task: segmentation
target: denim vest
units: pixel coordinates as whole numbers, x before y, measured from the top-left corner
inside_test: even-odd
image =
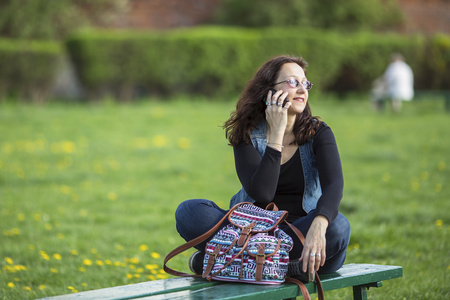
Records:
[[[316,208],[318,200],[322,194],[317,167],[316,166],[315,155],[312,147],[313,139],[311,138],[308,142],[300,146],[299,147],[300,155],[304,177],[304,190],[302,202],[302,206],[305,212],[307,213]],[[261,156],[263,156],[267,145],[266,132],[266,122],[264,121],[260,126],[252,131],[250,137],[253,145],[257,150]],[[255,202],[255,200],[250,197],[242,187],[241,190],[230,199],[230,208],[239,203],[244,202]]]

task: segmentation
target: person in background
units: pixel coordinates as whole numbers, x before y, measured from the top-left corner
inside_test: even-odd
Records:
[[[392,108],[394,112],[400,112],[402,107],[402,101],[408,101],[412,100],[414,95],[413,84],[413,72],[409,65],[405,63],[402,55],[398,53],[394,53],[391,57],[391,62],[384,73],[382,77],[375,80],[373,85],[372,94],[372,98],[375,110],[380,111],[385,100],[390,100],[392,104]]]
[[[312,116],[309,104],[309,91],[312,87],[305,74],[307,63],[303,58],[287,56],[278,56],[266,62],[257,72],[253,79],[248,82],[237,103],[236,108],[224,125],[227,138],[234,151],[236,172],[243,188],[231,198],[230,207],[242,202],[251,202],[264,209],[271,201],[281,210],[289,211],[288,221],[299,229],[305,237],[304,247],[286,223],[280,227],[294,239],[294,246],[290,254],[290,261],[288,267],[288,275],[306,281],[311,280],[312,274],[317,271],[321,274],[335,272],[343,265],[350,236],[350,225],[346,217],[338,211],[343,192],[343,176],[340,158],[335,138],[331,128],[317,117]],[[187,242],[210,230],[227,212],[208,199],[193,199],[181,202],[175,214],[177,230]],[[206,242],[195,247],[199,250],[192,255],[189,264],[192,271],[201,275]]]

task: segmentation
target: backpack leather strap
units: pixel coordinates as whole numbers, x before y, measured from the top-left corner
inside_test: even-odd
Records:
[[[317,287],[318,295],[319,300],[323,300],[324,299],[324,295],[323,288],[321,284],[320,279],[316,271],[315,274],[315,283]],[[296,227],[289,223],[289,222],[285,221],[285,222],[289,227],[296,235],[300,240],[303,246],[305,242],[305,238],[301,231]],[[304,299],[308,299],[306,298],[305,297],[304,290],[305,288],[307,294],[308,292],[306,288],[302,282],[294,278],[286,277],[286,282],[289,282],[296,283],[299,287],[302,292]],[[302,285],[303,285],[304,289],[300,286]],[[298,284],[299,281],[301,285]],[[308,296],[309,298],[309,293]]]
[[[217,224],[208,231],[200,236],[185,243],[176,248],[166,255],[164,262],[164,270],[165,272],[175,276],[188,277],[201,277],[201,275],[196,275],[180,272],[172,269],[167,266],[168,261],[177,255],[187,250],[208,239],[213,234],[220,229],[222,224],[228,217],[232,213],[233,209],[230,209],[222,218]]]

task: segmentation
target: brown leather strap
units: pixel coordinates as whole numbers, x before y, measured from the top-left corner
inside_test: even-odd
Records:
[[[214,250],[213,253],[209,253],[208,256],[208,260],[207,265],[202,275],[203,278],[206,278],[211,271],[215,263],[216,258],[222,247],[223,246],[219,244]]]
[[[317,287],[318,295],[319,300],[323,300],[324,298],[324,294],[323,289],[321,284],[320,279],[316,271],[315,274],[315,282]],[[289,223],[290,222],[284,221],[297,236],[300,240],[303,245],[305,244],[305,240],[304,236],[300,230],[296,227]]]
[[[325,299],[324,294],[323,288],[318,274],[319,273],[315,272],[315,276],[316,280],[315,283],[317,288],[318,298],[319,300],[323,300]]]
[[[305,242],[305,240],[304,235],[302,233],[298,228],[289,223],[290,222],[285,221],[285,222],[296,235],[299,239],[301,242],[303,246]]]
[[[279,210],[275,203],[271,202],[266,206],[265,210],[277,211]]]
[[[263,266],[265,262],[265,244],[261,243],[262,244],[258,244],[258,248],[257,253],[255,260],[256,264],[255,275],[255,279],[258,283],[259,282],[262,280]]]
[[[285,282],[292,283],[293,283],[297,284],[302,294],[304,300],[311,300],[309,293],[305,285],[299,280],[295,279],[291,277],[286,277]]]

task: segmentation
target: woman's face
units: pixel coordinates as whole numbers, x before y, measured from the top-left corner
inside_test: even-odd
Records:
[[[274,89],[278,91],[281,90],[288,93],[286,98],[292,103],[288,111],[291,114],[295,114],[302,113],[307,103],[308,99],[308,90],[301,84],[294,88],[289,85],[288,82],[281,82],[292,78],[295,79],[300,83],[307,81],[307,79],[304,70],[298,64],[294,63],[285,63],[281,68],[278,75],[277,79],[275,83],[279,83],[274,86]]]

